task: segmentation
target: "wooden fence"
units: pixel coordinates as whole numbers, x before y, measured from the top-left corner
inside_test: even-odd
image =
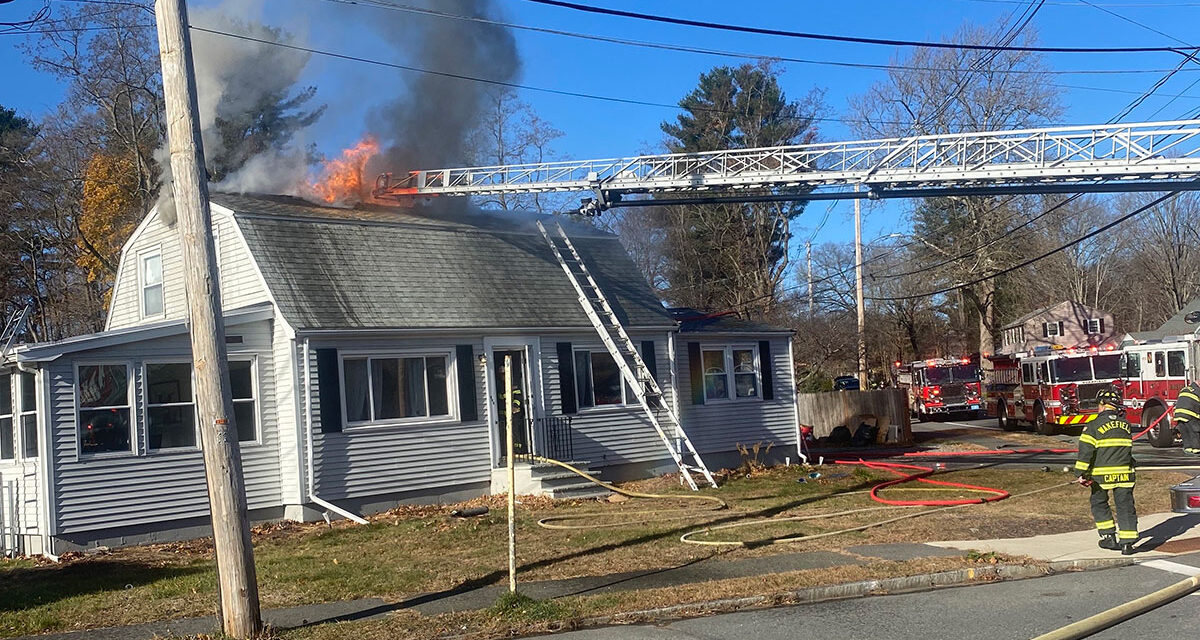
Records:
[[[845,426],[853,433],[866,415],[874,416],[879,430],[878,442],[887,440],[900,443],[910,443],[912,439],[911,424],[907,394],[901,389],[883,389],[860,391],[839,391],[805,394],[797,394],[799,424],[813,427],[814,437],[825,437],[837,426]],[[894,424],[896,429],[894,436],[889,437],[889,431]]]

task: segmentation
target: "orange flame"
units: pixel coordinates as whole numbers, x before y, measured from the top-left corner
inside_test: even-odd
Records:
[[[328,203],[353,203],[370,200],[372,183],[366,179],[366,168],[371,159],[379,153],[379,143],[373,136],[367,136],[356,144],[342,151],[341,157],[327,160],[321,170],[319,179],[309,185],[314,195]]]

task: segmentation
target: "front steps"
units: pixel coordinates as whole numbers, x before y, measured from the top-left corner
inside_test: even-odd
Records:
[[[531,495],[546,496],[556,499],[600,499],[609,496],[612,492],[564,468],[547,463],[518,462],[514,470],[517,495]],[[507,469],[502,467],[492,470],[491,493],[495,495],[507,493]],[[587,462],[573,461],[567,463],[597,478],[601,472],[589,468]]]

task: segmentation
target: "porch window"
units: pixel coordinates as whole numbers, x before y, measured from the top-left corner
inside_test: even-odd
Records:
[[[449,355],[412,355],[400,357],[348,357],[343,359],[343,388],[346,419],[349,424],[423,418],[444,418],[450,416]]]
[[[258,417],[256,395],[256,388],[255,361],[246,359],[235,360],[231,359],[228,364],[232,390],[234,417],[238,434],[238,441],[242,443],[258,442]]]
[[[595,351],[582,350],[574,352],[575,374],[578,406],[582,408],[625,404],[625,394],[633,395],[624,389],[621,373],[610,353],[606,351]]]
[[[129,370],[126,364],[97,364],[93,365],[80,365],[77,370],[77,384],[76,388],[78,437],[80,451],[83,455],[131,451],[131,406],[129,396]]]
[[[36,402],[36,377],[33,373],[23,372],[19,375],[20,387],[20,408],[19,419],[21,427],[22,445],[23,456],[27,458],[34,458],[38,456],[38,446]]]
[[[15,456],[15,438],[13,415],[12,375],[0,374],[0,460],[12,460]]]
[[[152,317],[164,315],[163,277],[161,252],[141,256],[141,292],[143,317]]]
[[[194,448],[197,442],[196,433],[196,411],[193,397],[192,366],[190,362],[177,363],[154,363],[145,365],[147,447],[151,450],[186,448]]]

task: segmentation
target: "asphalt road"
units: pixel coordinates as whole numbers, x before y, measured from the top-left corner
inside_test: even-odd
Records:
[[[1015,444],[997,439],[994,434],[1003,433],[992,418],[974,420],[930,422],[914,422],[912,428],[919,441],[924,436],[943,436],[947,439],[974,443],[997,448],[1019,448]],[[1134,456],[1139,467],[1157,467],[1188,466],[1196,469],[1200,474],[1200,457],[1185,454],[1179,446],[1168,448],[1154,448],[1143,438],[1134,442]],[[998,464],[1057,468],[1072,464],[1072,458],[1068,455],[1040,454],[1009,454],[992,457],[984,456],[971,456],[971,464]],[[1074,448],[1077,444],[1079,427],[1073,431],[1054,437],[1062,442],[1062,448]],[[943,458],[923,457],[928,461],[944,460],[948,463],[955,463],[953,456]]]
[[[802,638],[807,640],[892,639],[930,640],[967,638],[1028,639],[1173,584],[1187,576],[1173,571],[1142,565],[900,595],[874,597],[742,612],[645,626],[627,626],[578,631],[555,636],[564,640],[745,640],[780,640]],[[1091,637],[1114,640],[1200,637],[1200,594],[1193,594]],[[1172,562],[1200,569],[1200,553],[1172,558]]]

